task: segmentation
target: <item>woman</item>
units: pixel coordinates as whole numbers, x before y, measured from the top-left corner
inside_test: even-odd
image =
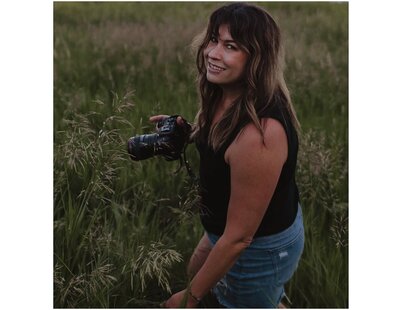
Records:
[[[217,9],[210,18],[207,30],[199,46],[197,55],[198,79],[201,103],[192,135],[200,154],[200,192],[202,204],[201,220],[206,232],[194,252],[187,270],[192,278],[188,288],[171,296],[165,303],[166,307],[177,308],[187,296],[187,307],[197,307],[203,298],[211,291],[223,307],[234,308],[275,308],[279,306],[284,295],[284,285],[291,277],[297,267],[304,246],[304,235],[301,211],[295,177],[298,146],[297,130],[298,124],[283,76],[280,31],[271,16],[264,10],[256,6],[240,3],[234,3]],[[154,123],[166,116],[159,115],[150,118]]]

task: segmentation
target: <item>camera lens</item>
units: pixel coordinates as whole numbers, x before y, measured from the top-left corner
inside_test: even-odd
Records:
[[[130,155],[131,159],[137,161],[149,158],[155,155],[155,146],[158,138],[158,134],[145,134],[147,135],[142,135],[130,138],[128,141],[128,152]]]

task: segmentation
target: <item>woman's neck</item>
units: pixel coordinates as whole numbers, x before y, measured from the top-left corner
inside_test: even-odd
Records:
[[[243,90],[240,88],[226,88],[222,87],[222,89],[223,91],[221,100],[219,104],[222,109],[225,110],[229,108],[238,97],[242,94]]]
[[[223,91],[222,96],[220,100],[217,104],[216,111],[215,109],[212,122],[212,126],[213,126],[220,121],[220,120],[224,114],[230,107],[238,97],[242,94],[242,90],[240,89],[232,89],[226,90],[228,89],[223,89]]]

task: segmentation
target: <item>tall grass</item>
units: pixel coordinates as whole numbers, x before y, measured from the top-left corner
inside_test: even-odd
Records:
[[[126,141],[131,135],[151,132],[154,128],[146,119],[157,113],[179,113],[192,120],[197,110],[197,95],[194,80],[194,58],[190,51],[191,38],[203,29],[209,14],[219,3],[71,3],[54,2],[54,307],[86,307],[156,307],[173,292],[186,286],[185,266],[202,233],[196,211],[197,191],[183,170],[177,173],[178,163],[155,158],[140,162],[131,162],[126,151]],[[342,308],[348,306],[348,214],[347,119],[347,3],[259,3],[268,9],[282,27],[287,53],[286,75],[303,129],[297,177],[305,221],[306,237],[304,256],[294,277],[286,288],[293,307],[319,307]],[[189,146],[188,157],[195,171],[199,165],[195,147]]]

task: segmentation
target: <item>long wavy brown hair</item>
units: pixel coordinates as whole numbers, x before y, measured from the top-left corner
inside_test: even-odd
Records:
[[[208,141],[214,150],[218,150],[238,125],[253,122],[263,136],[263,131],[259,117],[273,104],[280,104],[287,109],[294,127],[298,130],[300,126],[295,113],[283,74],[284,57],[280,31],[278,26],[271,16],[263,9],[254,5],[242,3],[233,3],[219,8],[211,14],[206,31],[194,40],[194,44],[197,48],[196,62],[198,71],[198,87],[200,95],[200,108],[197,114],[192,138]],[[219,27],[226,24],[234,41],[248,54],[243,83],[244,91],[225,112],[220,121],[211,129],[211,123],[218,104],[222,97],[222,91],[221,87],[208,81],[206,76],[207,72],[203,53],[213,35],[218,34]]]

